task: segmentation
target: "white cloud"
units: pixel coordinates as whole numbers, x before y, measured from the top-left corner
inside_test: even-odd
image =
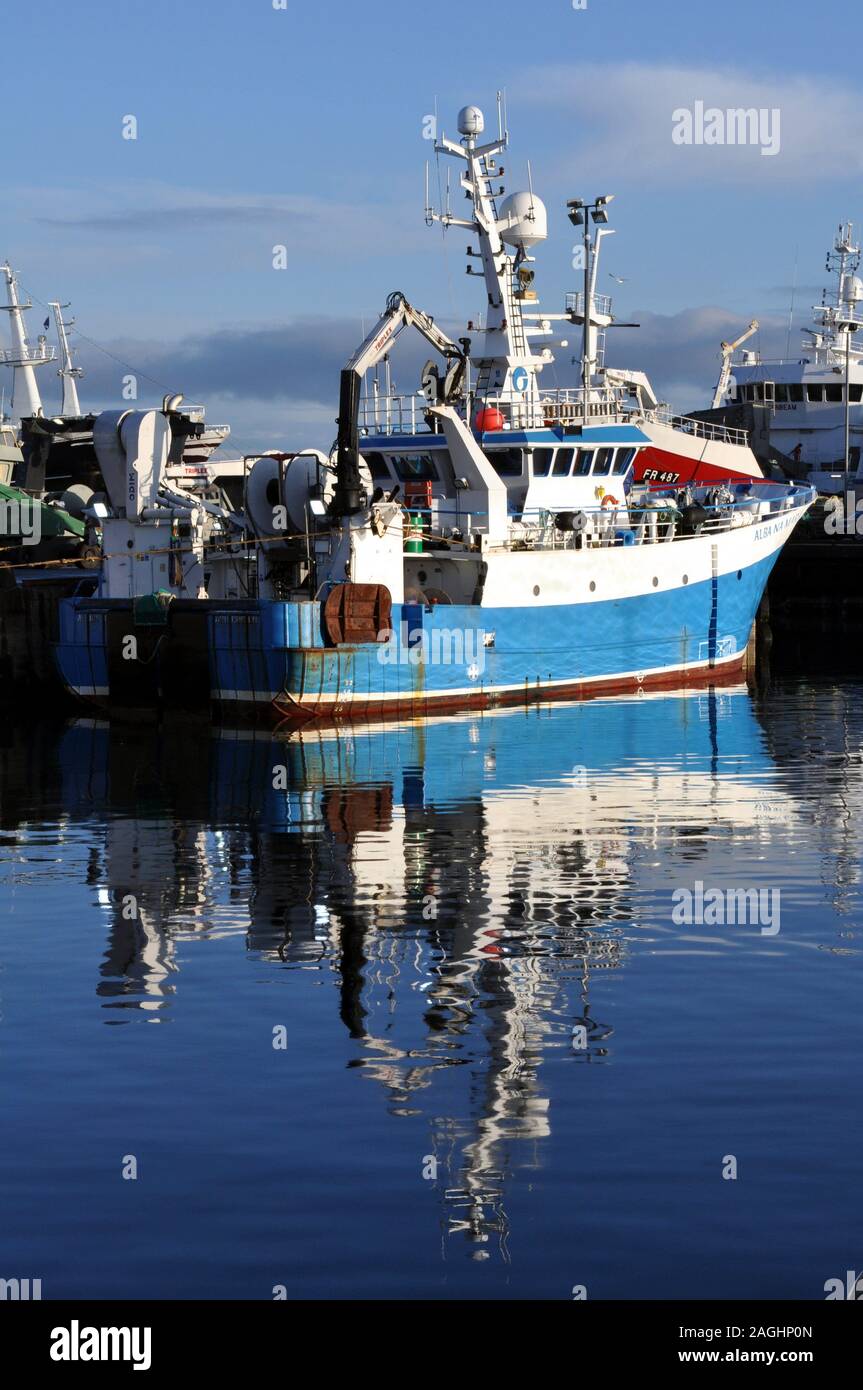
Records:
[[[858,88],[838,85],[835,80],[806,75],[770,76],[750,72],[630,62],[610,67],[588,64],[536,66],[524,73],[510,89],[513,105],[553,108],[571,118],[565,128],[571,153],[555,163],[558,171],[664,184],[698,180],[745,183],[804,179],[807,192],[815,182],[837,178],[851,181],[863,166],[863,95]],[[696,101],[721,109],[753,108],[780,111],[781,150],[773,157],[764,157],[757,146],[723,145],[677,145],[672,141],[673,111],[693,107]]]

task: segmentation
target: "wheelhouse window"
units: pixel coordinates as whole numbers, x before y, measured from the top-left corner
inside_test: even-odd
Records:
[[[802,384],[797,383],[788,385],[789,401],[793,403],[798,403],[803,401],[803,388]]]
[[[534,477],[547,477],[550,471],[554,450],[549,448],[542,448],[533,450],[532,459],[532,469]]]
[[[825,398],[827,402],[834,403],[842,403],[843,387],[839,384],[829,384],[825,386]]]
[[[821,402],[824,398],[823,394],[824,390],[823,386],[819,384],[808,384],[806,388],[807,394],[807,400],[810,402]]]
[[[414,455],[391,455],[391,462],[398,478],[401,482],[420,481],[439,481],[439,476],[435,465],[430,455],[426,454]]]
[[[576,476],[588,476],[591,472],[592,467],[595,454],[595,450],[581,450],[576,465],[574,472]]]
[[[625,449],[621,448],[616,451],[616,456],[612,472],[615,475],[622,475],[626,473],[633,462],[635,456],[636,450],[632,448]]]
[[[521,477],[523,472],[523,451],[517,447],[508,449],[495,449],[489,451],[488,457],[498,476],[510,478]]]
[[[777,383],[775,387],[775,399],[777,403],[788,403],[788,389],[786,384]]]
[[[614,450],[610,448],[601,448],[596,453],[593,476],[606,476],[611,472]]]
[[[849,399],[850,403],[860,403],[863,398],[863,384],[850,384],[849,389]]]
[[[557,450],[552,472],[555,477],[569,476],[572,464],[574,452],[573,448],[561,448]]]

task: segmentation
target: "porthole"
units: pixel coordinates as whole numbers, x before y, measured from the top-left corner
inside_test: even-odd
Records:
[[[540,592],[540,586],[536,584],[533,588],[533,592],[534,596],[539,596]]]
[[[742,570],[738,570],[737,573],[737,579],[740,580],[742,579]]]
[[[596,585],[595,581],[590,581],[590,583],[589,587],[591,592],[594,592],[596,589]]]
[[[684,574],[682,577],[682,581],[683,585],[687,585],[689,581],[688,575]]]
[[[658,577],[653,577],[652,584],[654,588],[658,587]]]
[[[420,583],[423,584],[427,581],[427,571],[420,569],[417,576]]]

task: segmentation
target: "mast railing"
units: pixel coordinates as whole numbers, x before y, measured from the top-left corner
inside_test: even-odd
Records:
[[[0,363],[9,366],[39,365],[56,360],[57,352],[56,347],[45,344],[41,344],[34,348],[26,347],[22,349],[0,349]]]
[[[607,294],[600,294],[594,293],[591,297],[591,308],[592,314],[607,317],[612,317],[612,296]],[[565,311],[580,316],[584,314],[584,291],[579,291],[565,294]]]

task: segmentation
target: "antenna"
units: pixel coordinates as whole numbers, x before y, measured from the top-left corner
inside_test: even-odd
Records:
[[[795,258],[790,300],[788,325],[786,343],[786,359],[790,354],[790,346],[796,289],[798,269],[798,261],[799,245],[795,249]]]
[[[424,219],[427,226],[432,226],[434,220],[431,207],[429,193],[429,163],[426,159],[425,166],[425,196]]]
[[[533,196],[532,173],[530,160],[528,158],[527,165],[528,184],[530,197],[530,212],[529,214],[532,219],[535,217],[534,201]]]
[[[53,300],[48,306],[53,312],[58,340],[61,350],[62,364],[58,373],[62,382],[62,392],[61,415],[71,417],[80,416],[81,412],[76,383],[76,380],[84,375],[82,369],[74,365],[72,351],[68,341],[67,330],[74,326],[75,319],[64,320],[62,314],[63,309],[70,307],[68,303],[63,304]]]

